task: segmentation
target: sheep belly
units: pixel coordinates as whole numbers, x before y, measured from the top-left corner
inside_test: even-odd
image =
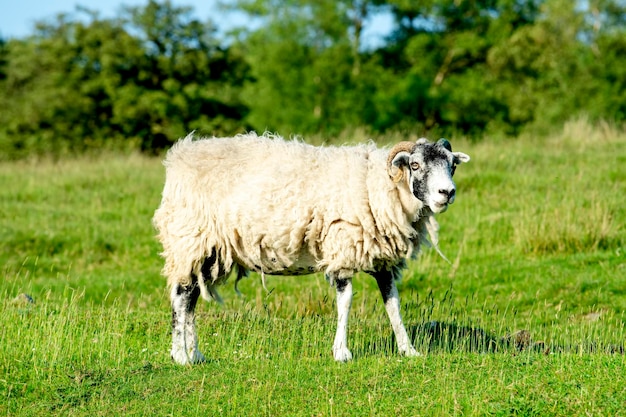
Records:
[[[234,239],[229,240],[235,262],[249,270],[256,272],[277,275],[304,275],[314,273],[320,270],[318,259],[312,252],[313,246],[306,241],[305,236],[307,231],[306,222],[299,224],[293,221],[291,229],[277,229],[273,233],[255,223],[250,224],[245,228],[246,232],[233,231]]]
[[[362,226],[340,220],[336,220],[325,227],[322,221],[318,224],[314,221],[307,226],[301,224],[291,229],[291,233],[282,233],[272,236],[265,234],[242,234],[236,233],[238,240],[232,245],[235,262],[249,270],[272,275],[304,275],[321,272],[341,278],[350,277],[358,270],[372,270],[375,259],[366,249]],[[253,241],[246,239],[256,237]],[[255,226],[251,226],[249,230],[253,230]]]
[[[316,262],[308,252],[305,252],[299,256],[294,262],[288,265],[282,265],[272,262],[276,264],[273,269],[264,268],[261,270],[256,268],[251,270],[258,272],[262,272],[271,275],[296,276],[312,274],[321,271]],[[269,260],[271,262],[276,258],[273,258]]]

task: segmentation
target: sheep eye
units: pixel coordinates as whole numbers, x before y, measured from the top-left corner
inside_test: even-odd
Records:
[[[456,169],[456,165],[452,165],[451,172],[451,176],[453,176],[455,172]]]
[[[410,165],[411,169],[414,170],[414,171],[419,169],[419,163],[415,162],[412,162]]]

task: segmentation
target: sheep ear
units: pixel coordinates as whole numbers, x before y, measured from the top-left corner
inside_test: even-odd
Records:
[[[450,143],[447,139],[443,138],[440,138],[437,143],[446,149],[451,152],[452,150],[451,144]]]
[[[401,168],[404,166],[408,166],[409,163],[410,153],[405,151],[400,151],[402,152],[398,152],[392,160],[391,165],[397,167],[397,168]]]
[[[454,163],[457,164],[468,162],[470,161],[470,157],[466,154],[461,152],[453,152],[454,159]]]
[[[409,164],[410,153],[405,151],[399,151],[393,158],[388,168],[390,177],[392,178],[395,183],[400,182],[404,177],[404,171],[403,167]],[[394,173],[393,167],[395,167],[397,172]]]
[[[387,160],[387,167],[389,174],[396,183],[400,181],[403,178],[404,172],[401,168],[404,166],[408,166],[410,155],[416,145],[415,143],[408,141],[397,143],[390,151]],[[394,166],[398,172],[394,173]]]

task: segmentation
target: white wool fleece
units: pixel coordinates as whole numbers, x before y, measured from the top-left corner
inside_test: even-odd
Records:
[[[235,263],[256,272],[299,275],[319,271],[336,278],[348,278],[358,271],[372,271],[387,263],[395,266],[400,258],[414,256],[430,230],[435,230],[430,239],[436,244],[436,227],[425,228],[435,220],[429,210],[422,210],[422,203],[413,197],[406,180],[395,184],[388,174],[387,160],[388,150],[377,149],[374,144],[340,147],[316,147],[297,141],[286,141],[277,136],[251,133],[229,138],[193,139],[191,134],[173,146],[165,160],[166,180],[161,204],[153,217],[164,251],[165,265],[164,272],[170,284],[189,285],[191,271],[200,277],[205,257],[217,256],[207,281],[216,284],[225,279]]]

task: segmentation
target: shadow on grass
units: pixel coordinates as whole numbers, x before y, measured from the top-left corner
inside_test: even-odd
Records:
[[[437,321],[430,322],[409,326],[407,330],[415,345],[420,346],[429,352],[441,351],[445,352],[460,351],[483,353],[503,351],[521,351],[530,349],[541,351],[545,349],[545,344],[541,342],[533,342],[530,334],[526,329],[504,336],[497,336],[488,332],[481,328]]]
[[[507,335],[499,336],[488,332],[481,328],[437,321],[429,322],[407,326],[407,331],[417,350],[424,353],[451,352],[489,353],[506,352],[513,354],[518,354],[522,352],[534,352],[542,354],[567,353],[573,353],[624,354],[625,349],[623,344],[615,345],[604,345],[592,342],[581,344],[561,345],[551,344],[538,340],[533,340],[531,333],[527,330],[521,330]],[[383,343],[396,351],[395,338],[392,333],[390,343]],[[374,346],[369,346],[375,350],[381,350]]]

